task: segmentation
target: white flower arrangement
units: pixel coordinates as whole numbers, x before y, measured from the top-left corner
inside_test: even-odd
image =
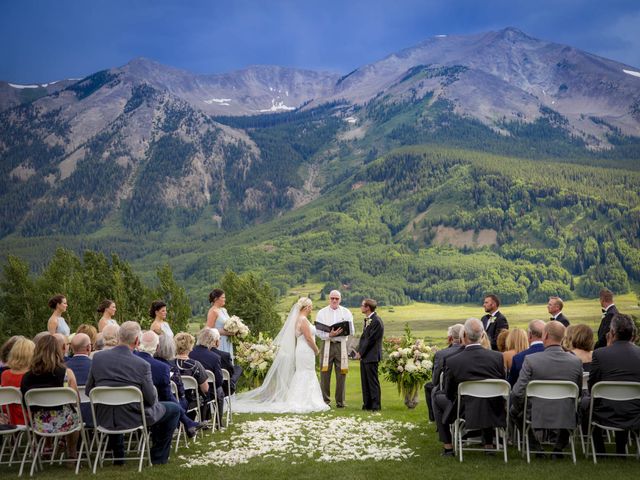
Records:
[[[235,429],[230,440],[217,440],[210,443],[210,450],[179,458],[185,462],[182,467],[208,466],[206,465],[227,466],[248,463],[251,459],[272,458],[277,459],[294,457],[294,463],[315,462],[338,462],[358,460],[368,460],[379,461],[388,460],[401,461],[416,455],[405,443],[405,431],[420,428],[416,425],[389,420],[383,421],[364,420],[359,417],[334,417],[330,415],[309,416],[289,415],[269,420],[257,419],[233,425]]]
[[[241,342],[237,347],[235,353],[236,362],[243,367],[243,374],[252,388],[260,385],[264,379],[268,370],[276,356],[277,346],[273,344],[273,340],[260,333],[257,340],[250,342]]]
[[[245,324],[242,319],[234,315],[233,314],[224,324],[224,330],[230,333],[234,334],[234,338],[239,339],[243,339],[247,337],[250,332],[249,328]]]

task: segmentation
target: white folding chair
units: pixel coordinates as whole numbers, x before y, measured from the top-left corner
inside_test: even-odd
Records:
[[[571,449],[570,453],[574,464],[576,463],[575,446],[574,438],[580,427],[576,418],[578,406],[579,394],[579,387],[574,382],[554,380],[544,381],[537,380],[529,382],[527,386],[525,397],[524,406],[522,436],[528,464],[530,461],[530,453],[529,430],[534,429],[543,429],[554,428],[544,425],[534,425],[528,415],[528,404],[530,398],[535,398],[547,400],[561,400],[572,399],[574,404],[574,414],[572,420],[573,428],[566,428],[570,431],[569,441]],[[568,455],[570,452],[554,452],[555,454]],[[535,451],[532,453],[547,453],[543,451]]]
[[[223,398],[223,404],[226,405],[226,413],[225,426],[228,426],[232,421],[232,416],[231,393],[231,376],[229,371],[225,369],[222,369],[223,381],[227,383],[227,389],[228,395]]]
[[[175,451],[177,452],[179,447],[181,436],[183,436],[185,444],[188,448],[189,443],[186,431],[182,422],[179,422],[178,427],[176,431],[176,444]],[[175,397],[179,402],[179,397],[178,390],[177,386],[175,382],[171,381],[171,388],[172,392]]]
[[[57,446],[57,439],[67,436],[77,431],[80,433],[80,450],[79,448],[77,459],[65,459],[64,461],[73,461],[76,463],[75,473],[78,473],[83,454],[86,449],[86,460],[91,467],[91,460],[89,454],[89,445],[87,441],[77,392],[73,389],[68,387],[52,387],[50,388],[38,388],[32,389],[26,392],[24,399],[29,417],[31,431],[34,437],[35,449],[33,455],[33,459],[30,474],[32,476],[37,465],[41,465],[40,459],[46,438],[52,438],[54,445],[54,449],[51,457],[53,462]],[[33,407],[52,409],[70,404],[75,410],[78,416],[78,424],[73,426],[68,431],[57,431],[49,432],[41,428],[34,420]]]
[[[93,473],[96,473],[98,461],[102,467],[108,444],[107,435],[138,433],[140,443],[138,451],[140,455],[139,457],[132,457],[114,458],[114,460],[139,460],[139,466],[138,471],[141,472],[144,459],[146,454],[149,466],[151,466],[150,443],[145,414],[143,394],[137,387],[131,386],[114,387],[103,386],[99,387],[94,387],[89,393],[96,435],[98,436],[98,441],[96,457],[93,467]],[[96,407],[100,405],[105,405],[113,407],[125,406],[130,404],[138,404],[140,412],[140,425],[134,427],[118,429],[105,427],[99,424],[96,414]]]
[[[597,427],[606,432],[619,432],[624,431],[624,429],[605,424],[601,421],[597,421],[593,419],[594,403],[598,400],[607,400],[621,402],[640,400],[640,382],[606,381],[602,381],[593,385],[591,392],[591,398],[589,411],[588,436],[590,440],[587,444],[587,451],[586,456],[588,456],[589,445],[591,446],[594,464],[597,464],[597,456],[635,456],[640,458],[640,437],[637,431],[630,431],[629,433],[635,440],[637,452],[635,455],[630,453],[621,454],[615,453],[596,453],[593,437],[593,427]]]
[[[488,399],[488,398],[501,397],[505,399],[505,427],[496,427],[495,429],[497,442],[496,447],[496,452],[503,448],[504,462],[508,462],[507,453],[507,439],[509,423],[509,418],[508,414],[509,408],[510,384],[507,381],[499,379],[485,379],[487,380],[469,381],[463,382],[458,385],[457,412],[456,419],[454,423],[454,445],[458,452],[460,462],[463,461],[463,436],[465,432],[465,420],[460,414],[463,397],[467,396]],[[478,448],[464,447],[467,451],[487,451],[483,448]],[[500,444],[500,438],[502,435],[502,447]]]
[[[189,396],[193,395],[197,404],[187,410],[187,414],[194,412],[195,416],[194,420],[201,423],[202,419],[201,411],[202,413],[202,406],[200,400],[200,388],[197,381],[194,377],[190,376],[183,375],[181,376],[183,383],[185,393],[192,392]],[[202,433],[199,429],[197,434]]]
[[[23,437],[26,438],[22,460],[20,464],[19,476],[22,475],[28,451],[31,447],[31,435],[27,424],[28,422],[26,412],[23,406],[21,391],[15,387],[4,386],[6,387],[0,387],[0,410],[8,416],[9,412],[9,406],[16,405],[18,406],[24,420],[24,425],[17,424],[12,428],[0,430],[0,437],[2,437],[2,445],[0,449],[0,464],[5,464],[12,466],[14,459],[19,451]],[[5,462],[4,457],[6,447],[11,451],[6,454],[10,457]]]
[[[216,383],[215,376],[213,372],[209,370],[205,370],[210,386],[209,390],[210,398],[208,405],[210,410],[211,418],[211,427],[212,431],[216,431],[217,425],[222,423],[218,415],[223,412],[218,412],[218,404]]]

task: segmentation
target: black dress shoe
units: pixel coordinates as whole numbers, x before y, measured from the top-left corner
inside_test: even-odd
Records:
[[[454,449],[451,449],[443,448],[443,450],[440,455],[443,457],[454,457],[455,455]]]

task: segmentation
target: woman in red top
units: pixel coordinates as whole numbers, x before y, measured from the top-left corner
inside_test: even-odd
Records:
[[[33,356],[35,347],[34,342],[26,338],[22,337],[15,342],[9,354],[7,364],[9,368],[2,373],[1,378],[1,386],[10,386],[20,388],[22,379],[24,375],[29,369]],[[23,425],[27,423],[23,417],[22,409],[19,405],[9,405],[9,422],[14,425]]]

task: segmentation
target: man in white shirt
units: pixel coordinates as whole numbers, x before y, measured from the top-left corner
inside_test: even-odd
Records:
[[[329,295],[330,302],[328,306],[321,309],[316,316],[316,322],[329,327],[342,322],[349,322],[349,333],[339,328],[333,328],[329,331],[322,331],[316,327],[316,335],[323,340],[323,346],[321,350],[321,389],[325,403],[330,404],[331,369],[335,367],[336,375],[336,407],[344,408],[346,374],[348,370],[348,363],[347,348],[349,335],[353,335],[355,331],[352,314],[348,309],[340,305],[341,295],[339,291],[333,289]]]

